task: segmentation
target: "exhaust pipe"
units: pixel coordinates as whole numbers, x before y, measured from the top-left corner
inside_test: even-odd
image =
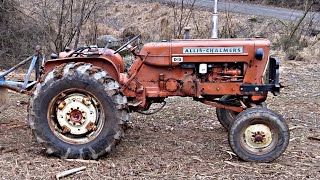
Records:
[[[212,18],[212,34],[211,38],[216,39],[218,38],[218,7],[217,9],[218,4],[218,0],[215,0],[214,3],[214,10]]]

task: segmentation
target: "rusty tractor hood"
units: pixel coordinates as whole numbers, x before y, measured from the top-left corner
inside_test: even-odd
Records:
[[[147,56],[145,63],[149,65],[158,66],[175,66],[182,62],[234,62],[235,60],[240,61],[247,62],[253,59],[256,49],[261,48],[263,49],[265,53],[269,53],[270,42],[269,40],[260,38],[253,38],[251,39],[218,39],[184,40],[174,40],[170,42],[166,42],[148,43],[144,45],[140,52],[140,55]]]

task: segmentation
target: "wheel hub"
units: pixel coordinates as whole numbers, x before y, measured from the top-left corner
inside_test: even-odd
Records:
[[[254,124],[256,125],[251,125],[246,129],[244,134],[247,145],[251,147],[252,148],[259,149],[267,147],[272,143],[272,135],[271,131],[269,127],[263,124]]]
[[[64,134],[68,133],[76,135],[80,135],[88,133],[88,132],[96,130],[96,128],[91,128],[96,126],[97,116],[97,112],[94,101],[91,100],[93,99],[82,94],[71,94],[62,101],[57,101],[57,110],[56,114],[59,125],[62,127],[62,133]]]
[[[70,121],[73,123],[82,123],[82,120],[83,116],[81,111],[77,110],[72,110],[70,114]]]
[[[264,137],[266,136],[264,134],[260,134],[260,132],[257,132],[257,134],[252,135],[253,139],[254,142],[257,143],[261,143],[266,139]]]

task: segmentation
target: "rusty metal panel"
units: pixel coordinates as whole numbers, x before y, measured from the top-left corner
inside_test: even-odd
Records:
[[[45,65],[45,71],[48,72],[49,72],[57,66],[64,63],[78,62],[82,62],[89,63],[95,66],[99,67],[103,69],[111,76],[117,81],[119,81],[121,68],[118,63],[118,66],[112,61],[106,58],[100,57],[82,57],[80,58],[73,57],[69,58],[61,59],[48,60]]]

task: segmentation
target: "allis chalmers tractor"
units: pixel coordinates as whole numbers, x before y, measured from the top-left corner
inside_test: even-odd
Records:
[[[232,149],[237,156],[245,161],[268,162],[275,160],[284,152],[288,145],[289,139],[289,131],[284,119],[278,114],[267,108],[265,103],[269,91],[275,95],[280,92],[279,75],[279,61],[269,56],[270,41],[261,38],[245,39],[186,39],[167,42],[147,43],[138,51],[134,43],[140,36],[138,35],[116,50],[87,46],[62,52],[56,57],[45,62],[42,75],[34,82],[29,82],[30,75],[24,83],[16,83],[5,81],[4,77],[9,71],[0,75],[0,86],[31,95],[28,122],[38,142],[44,145],[48,153],[64,158],[96,159],[112,150],[122,137],[128,121],[130,112],[146,112],[153,103],[162,103],[164,107],[166,98],[173,96],[192,97],[196,101],[216,107],[217,117],[221,124],[229,131],[229,142]],[[136,59],[125,74],[123,58],[118,53],[125,49],[129,49]],[[33,57],[30,70],[35,66],[40,57],[38,53]]]

